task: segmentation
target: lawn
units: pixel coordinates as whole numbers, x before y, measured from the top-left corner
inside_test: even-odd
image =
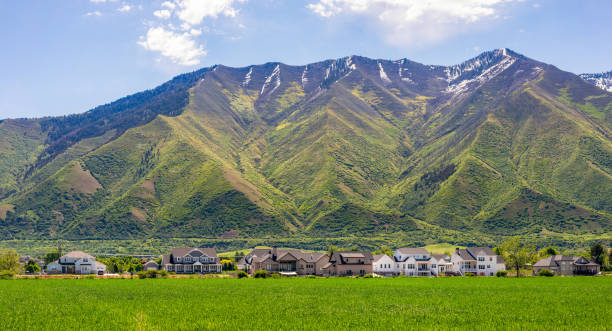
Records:
[[[480,278],[469,278],[321,279],[82,279],[12,280],[0,281],[0,316],[3,329],[55,330],[72,329],[223,329],[227,330],[246,329],[268,330],[273,329],[375,329],[379,330],[398,329],[603,329],[612,325],[612,277],[522,278]]]

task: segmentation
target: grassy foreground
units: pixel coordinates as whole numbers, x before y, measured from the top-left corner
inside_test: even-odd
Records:
[[[612,324],[612,277],[537,278],[533,277],[520,279],[480,278],[451,278],[423,279],[419,278],[373,279],[127,279],[70,279],[0,281],[0,317],[4,329],[141,329],[145,330],[166,329],[376,329],[532,329],[604,329]]]

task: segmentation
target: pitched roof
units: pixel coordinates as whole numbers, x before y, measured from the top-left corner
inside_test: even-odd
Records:
[[[450,257],[448,255],[444,254],[432,254],[431,256],[435,259],[439,261],[442,260],[447,261],[445,262],[450,262]]]
[[[496,255],[490,247],[468,247],[466,248],[471,254],[471,255],[475,257],[479,255],[483,256],[484,255],[490,256],[491,255]]]
[[[475,257],[471,255],[467,249],[458,249],[454,252],[456,252],[456,254],[464,260],[471,261],[475,261],[476,259]]]
[[[162,265],[171,264],[170,254],[165,254],[163,255],[162,256]]]
[[[328,254],[323,253],[307,252],[291,249],[277,249],[276,252],[277,256],[276,259],[278,260],[287,257],[287,255],[293,256],[297,260],[301,259],[309,263],[314,263],[318,261]],[[245,258],[246,261],[257,262],[262,262],[268,259],[273,257],[273,248],[258,248],[252,250]]]
[[[95,262],[95,267],[98,268],[106,268],[106,265],[98,261]]]
[[[66,257],[78,259],[85,258],[91,258],[93,259],[94,257],[88,254],[81,251],[72,251],[68,253],[62,256],[62,257]]]
[[[398,251],[402,254],[423,255],[427,255],[430,253],[424,248],[414,248],[405,247],[401,248],[398,248],[397,251]]]
[[[377,262],[381,259],[385,257],[390,258],[388,255],[384,254],[377,254],[379,255],[374,255],[373,258],[373,262]]]
[[[574,257],[565,255],[552,255],[540,260],[533,265],[535,267],[556,267],[563,261],[574,261]]]
[[[145,268],[147,266],[159,266],[158,263],[153,260],[150,260],[144,264]]]
[[[363,251],[357,252],[352,252],[354,251],[349,252],[335,251],[330,258],[330,262],[333,263],[344,264],[343,258],[363,258],[364,260],[364,264],[369,264],[371,263],[373,258],[370,252]]]
[[[193,256],[197,256],[197,257],[201,256],[202,253],[210,257],[217,257],[216,249],[208,247],[206,248],[173,248],[171,252],[172,255],[176,257],[177,256],[181,256],[181,257],[186,255],[193,251],[195,251]]]

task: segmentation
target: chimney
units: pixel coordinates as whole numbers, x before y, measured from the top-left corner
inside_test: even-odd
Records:
[[[277,248],[278,247],[274,246],[272,252],[273,261],[274,260],[278,259],[277,258]]]

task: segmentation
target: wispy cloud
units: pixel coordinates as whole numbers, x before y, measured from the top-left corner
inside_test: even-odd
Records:
[[[88,17],[92,16],[95,16],[99,17],[103,15],[102,14],[100,11],[91,11],[93,12],[89,12],[83,15]]]
[[[138,44],[148,50],[158,52],[163,56],[180,65],[190,66],[199,64],[201,57],[206,55],[206,51],[203,46],[196,38],[203,33],[200,27],[206,18],[215,19],[221,16],[233,18],[239,14],[239,9],[234,5],[246,2],[246,0],[176,0],[172,1],[164,1],[158,10],[153,11],[153,15],[161,21],[169,21],[169,23],[156,22],[149,28],[146,35],[140,37]]]
[[[493,20],[501,17],[499,12],[503,10],[505,4],[525,1],[523,0],[319,0],[307,5],[310,10],[319,16],[330,19],[337,16],[346,15],[356,15],[371,18],[380,26],[384,39],[391,43],[412,46],[439,42],[468,29],[473,25],[484,20]]]
[[[129,5],[126,4],[122,6],[117,9],[117,11],[122,12],[129,12],[133,7]]]

